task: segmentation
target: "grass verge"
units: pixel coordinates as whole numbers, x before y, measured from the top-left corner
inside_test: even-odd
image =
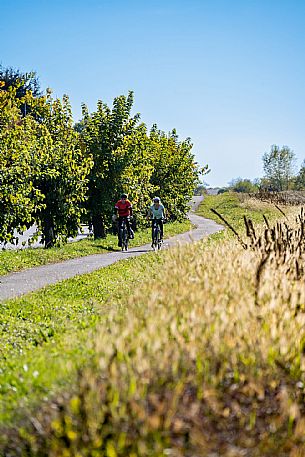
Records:
[[[2,427],[2,448],[6,455],[26,455],[43,457],[82,456],[199,456],[299,457],[304,455],[305,411],[304,405],[305,383],[304,259],[300,257],[296,276],[292,276],[286,262],[275,263],[271,254],[260,278],[260,288],[257,301],[257,269],[261,259],[254,250],[244,249],[231,237],[221,243],[206,241],[154,255],[122,262],[125,268],[124,281],[111,270],[104,278],[99,277],[107,269],[85,276],[87,283],[78,286],[70,280],[49,289],[61,301],[71,300],[69,307],[78,300],[74,296],[80,288],[80,303],[92,302],[102,325],[90,324],[81,330],[74,324],[74,337],[66,350],[68,331],[62,336],[55,332],[53,346],[45,341],[39,348],[41,357],[32,355],[31,369],[41,359],[43,376],[33,390],[31,378],[26,384],[24,405],[31,405],[47,396],[38,409],[28,411],[28,419],[18,424],[12,410],[10,416],[19,427]],[[55,349],[61,358],[53,367],[47,355]],[[14,371],[16,380],[21,371],[16,362]],[[21,400],[20,395],[14,406],[18,411]],[[285,260],[291,247],[288,242]],[[28,306],[34,301],[30,296]],[[26,372],[30,372],[28,362]]]
[[[105,253],[109,251],[113,251],[120,250],[117,245],[117,237],[113,235],[108,235],[106,239],[96,240],[88,238],[75,242],[66,244],[60,247],[55,247],[50,249],[38,248],[34,248],[0,251],[0,276],[11,272],[46,264],[58,262],[78,257],[88,256],[86,255]],[[184,220],[186,221],[169,223],[165,227],[165,238],[190,230],[191,224],[189,220]],[[131,241],[131,246],[139,246],[148,243],[151,239],[151,229],[144,229],[135,233],[135,240]]]
[[[140,287],[143,279],[154,276],[154,270],[160,262],[161,256],[153,253],[133,259],[125,260],[90,274],[75,277],[31,294],[5,302],[0,309],[0,336],[1,340],[0,381],[0,422],[16,420],[16,413],[20,408],[29,406],[37,400],[51,396],[58,387],[66,384],[76,372],[77,368],[83,365],[92,352],[91,344],[97,323],[103,322],[112,308],[119,315],[134,288]]]
[[[200,205],[197,211],[197,214],[210,219],[214,220],[219,223],[223,224],[220,218],[211,211],[212,207],[214,209],[224,217],[241,236],[245,236],[244,216],[251,219],[256,224],[260,224],[264,223],[263,214],[268,220],[272,221],[283,218],[283,214],[276,208],[274,204],[260,201],[254,198],[250,198],[244,194],[227,192],[222,194],[214,196],[215,195],[206,196]],[[215,234],[210,238],[222,240],[233,235],[231,231],[225,226],[226,230]],[[290,214],[296,211],[295,208],[287,207],[287,206],[282,210]]]

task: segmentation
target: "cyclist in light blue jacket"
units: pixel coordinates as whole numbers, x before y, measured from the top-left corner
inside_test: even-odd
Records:
[[[155,219],[160,228],[160,231],[161,239],[163,239],[163,232],[164,234],[163,226],[163,222],[166,217],[165,210],[164,206],[162,205],[159,197],[154,197],[153,202],[149,209],[148,216],[152,221],[152,237],[153,235],[153,223],[154,219]]]

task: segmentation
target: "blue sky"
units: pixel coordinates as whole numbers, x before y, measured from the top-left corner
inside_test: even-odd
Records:
[[[133,0],[64,0],[42,1],[1,0],[0,31],[1,46],[0,63],[5,66],[13,66],[25,71],[36,70],[43,88],[51,87],[57,96],[70,95],[75,121],[80,117],[82,102],[94,111],[98,98],[110,104],[113,98],[130,90],[135,91],[135,109],[148,126],[157,123],[160,129],[168,131],[175,127],[181,139],[191,136],[197,161],[202,165],[208,163],[212,171],[205,179],[212,186],[222,186],[238,176],[253,179],[262,175],[262,155],[272,144],[287,145],[293,149],[300,165],[305,156],[305,1],[290,0],[184,0],[143,1]]]

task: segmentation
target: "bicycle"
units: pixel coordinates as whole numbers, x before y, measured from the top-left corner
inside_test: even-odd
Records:
[[[161,250],[163,240],[162,240],[161,236],[161,232],[160,225],[156,222],[159,220],[155,218],[153,219],[152,234],[152,249],[153,247],[154,251],[159,250]]]
[[[128,249],[129,238],[128,233],[126,222],[126,220],[127,219],[123,218],[120,225],[119,229],[120,233],[120,239],[122,244],[121,249],[123,251],[127,251]]]

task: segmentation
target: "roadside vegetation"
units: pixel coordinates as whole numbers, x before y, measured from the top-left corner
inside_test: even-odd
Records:
[[[96,239],[89,237],[79,241],[65,244],[59,247],[53,247],[49,249],[39,248],[30,248],[14,250],[13,249],[0,251],[0,276],[11,272],[29,268],[36,266],[63,261],[74,258],[95,254],[108,253],[106,252],[121,250],[117,245],[117,236],[109,234],[105,239]],[[190,220],[185,220],[180,222],[176,221],[166,224],[165,231],[165,238],[190,230],[191,226]],[[143,229],[135,232],[135,239],[131,241],[130,246],[137,246],[151,242],[151,228]]]
[[[195,161],[190,138],[180,140],[175,129],[165,133],[154,124],[150,129],[140,119],[140,113],[132,114],[134,101],[133,92],[115,97],[111,107],[99,100],[95,111],[90,113],[86,106],[82,105],[82,120],[74,124],[69,98],[66,94],[61,99],[53,97],[49,88],[43,96],[35,73],[26,74],[0,67],[0,243],[16,243],[18,235],[34,225],[37,230],[31,241],[40,237],[42,243],[47,249],[64,243],[77,235],[81,223],[91,224],[95,239],[104,239],[111,229],[114,206],[122,193],[128,193],[137,217],[137,227],[144,228],[147,208],[154,196],[158,195],[166,207],[168,220],[183,221],[188,210],[188,204],[199,181],[199,176],[207,172],[207,166],[202,167]]]
[[[299,206],[305,204],[305,190],[295,190],[291,191],[287,191],[277,192],[268,192],[262,191],[256,194],[254,197],[262,201],[268,202],[274,204],[288,206],[295,206],[293,205]]]
[[[226,192],[218,195],[206,195],[197,212],[197,213],[202,216],[216,221],[225,225],[226,230],[222,231],[211,236],[210,239],[223,239],[234,236],[233,232],[223,222],[211,209],[215,210],[242,236],[246,234],[246,228],[244,222],[244,216],[251,219],[256,224],[260,224],[264,223],[264,216],[272,221],[284,216],[279,209],[277,209],[273,203],[261,201],[255,198],[249,197],[248,195],[231,192]],[[284,209],[290,213],[293,211],[290,207]]]
[[[66,281],[30,296],[8,302],[4,316],[14,319],[14,329],[35,318],[34,303],[41,312],[40,303],[45,303],[50,323],[55,319],[53,334],[36,346],[28,341],[26,332],[19,340],[20,348],[7,349],[1,375],[1,385],[8,385],[2,396],[2,448],[7,456],[138,456],[209,456],[213,455],[258,457],[267,456],[299,457],[305,454],[305,424],[304,301],[304,214],[298,208],[298,218],[292,211],[282,223],[272,206],[246,199],[242,202],[227,194],[227,213],[222,195],[213,200],[213,207],[227,218],[243,236],[243,245],[227,231],[222,241],[210,239],[194,244],[124,262],[92,274]],[[66,308],[55,317],[55,304]],[[242,231],[243,214],[247,214],[246,228]],[[208,216],[208,204],[199,210]],[[267,216],[264,226],[257,224],[263,217]],[[28,315],[22,316],[22,310],[28,310]]]
[[[154,277],[153,267],[158,267],[161,257],[152,253],[138,258],[125,260],[87,275],[82,275],[19,298],[9,300],[1,305],[1,351],[0,374],[0,422],[14,422],[21,406],[27,407],[31,404],[51,396],[60,386],[69,384],[73,376],[75,378],[77,368],[83,366],[93,352],[95,344],[93,335],[96,331],[96,325],[104,321],[114,308],[119,316],[125,307],[129,296],[136,288],[140,288],[143,278]]]

